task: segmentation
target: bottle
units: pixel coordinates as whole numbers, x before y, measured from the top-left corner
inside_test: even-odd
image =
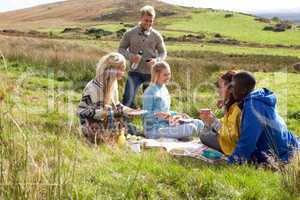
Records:
[[[131,68],[133,70],[135,70],[138,66],[140,62],[140,61],[137,63],[132,63]],[[141,58],[143,54],[143,50],[139,50],[141,51],[138,51],[138,54]],[[141,59],[140,58],[140,60],[141,60]]]
[[[124,130],[121,129],[118,136],[117,143],[119,146],[123,146],[126,142],[125,133],[124,135]]]
[[[113,129],[114,128],[113,121],[113,112],[111,108],[109,108],[108,111],[108,129]]]

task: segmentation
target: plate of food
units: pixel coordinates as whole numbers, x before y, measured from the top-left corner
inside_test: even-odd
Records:
[[[133,110],[129,111],[125,114],[132,116],[137,116],[146,114],[148,111],[146,110]]]
[[[189,123],[193,121],[193,119],[189,118],[183,118],[179,119],[179,122],[184,123]]]

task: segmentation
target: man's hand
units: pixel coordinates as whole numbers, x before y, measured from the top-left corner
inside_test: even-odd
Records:
[[[146,63],[148,67],[152,67],[156,62],[156,59],[151,58],[147,60],[146,59]]]
[[[142,57],[142,56],[135,54],[137,55],[134,55],[130,56],[129,60],[130,60],[131,63],[139,63]]]
[[[104,105],[104,110],[108,111],[108,110],[112,109],[112,106],[107,104]]]

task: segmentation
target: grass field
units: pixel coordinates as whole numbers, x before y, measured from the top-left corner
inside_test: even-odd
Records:
[[[300,31],[294,28],[285,32],[276,33],[262,30],[267,24],[255,21],[254,17],[233,13],[233,17],[227,18],[223,17],[229,12],[215,11],[211,11],[207,10],[209,11],[204,11],[190,14],[185,18],[173,20],[174,19],[165,19],[160,22],[167,24],[166,28],[171,29],[176,31],[180,30],[189,32],[190,31],[194,32],[215,33],[219,33],[224,36],[242,41],[255,42],[265,44],[273,44],[296,45],[300,45]]]
[[[201,43],[198,44],[185,42],[166,42],[168,52],[184,51],[193,52],[217,52],[229,55],[259,55],[282,56],[287,56],[300,58],[300,50],[291,48],[269,48],[263,47],[261,48],[244,46],[226,45],[213,44]],[[66,40],[65,42],[91,46],[94,47],[100,47],[106,49],[117,49],[120,41],[102,40]],[[179,32],[174,34],[180,34]]]
[[[22,198],[37,199],[155,199],[259,199],[297,199],[296,193],[289,192],[284,184],[284,177],[278,173],[251,166],[211,166],[196,160],[174,158],[159,150],[146,150],[139,154],[135,154],[126,148],[102,146],[98,147],[89,146],[79,132],[77,119],[75,112],[81,93],[73,91],[70,81],[59,81],[52,79],[54,77],[43,77],[31,70],[17,70],[9,61],[7,70],[1,65],[0,75],[2,80],[1,85],[1,142],[6,145],[1,145],[1,173],[6,175],[1,177],[0,197],[6,199],[18,199]],[[256,73],[260,86],[266,86],[271,88],[278,94],[280,114],[299,111],[299,88],[295,88],[300,79],[300,74],[287,74],[279,71],[278,73]],[[288,124],[291,129],[299,132],[299,120],[288,117]],[[202,95],[215,97],[214,90],[208,90]],[[204,106],[207,102],[192,102],[200,107]],[[216,74],[211,76],[210,80],[214,79]]]
[[[214,52],[218,52],[230,55],[230,54],[235,55],[263,55],[284,56],[290,56],[300,58],[300,50],[283,48],[258,48],[254,47],[238,46],[223,45],[205,44],[180,43],[170,43],[172,42],[168,43],[168,51],[172,52],[173,51],[179,51],[177,50],[186,51],[203,51]]]

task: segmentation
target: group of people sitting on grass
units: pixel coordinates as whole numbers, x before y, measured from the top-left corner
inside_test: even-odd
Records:
[[[213,113],[208,110],[199,111],[199,119],[194,119],[183,113],[178,113],[170,110],[171,99],[166,85],[171,77],[171,70],[169,64],[163,60],[154,64],[152,67],[150,84],[143,94],[143,110],[148,111],[143,114],[144,136],[147,138],[157,139],[158,138],[168,138],[187,139],[196,135],[200,137],[201,142],[206,145],[225,154],[228,158],[228,163],[243,163],[249,161],[253,161],[259,163],[269,162],[270,158],[274,159],[281,162],[288,162],[291,157],[300,149],[300,142],[287,128],[285,123],[276,110],[276,97],[274,93],[266,88],[260,89],[255,89],[256,83],[255,77],[251,73],[242,71],[237,73],[229,71],[221,75],[216,83],[221,100],[217,105],[224,108],[224,115],[222,119],[217,119]],[[126,63],[124,56],[118,53],[109,53],[100,59],[96,72],[96,77],[86,85],[78,110],[82,132],[87,137],[91,134],[90,121],[97,122],[99,126],[110,113],[121,107],[124,113],[129,113],[135,110],[120,103],[118,99],[118,80],[122,79],[125,73]]]
[[[155,19],[155,9],[151,6],[144,6],[140,11],[140,17],[139,24],[126,32],[123,36],[118,49],[119,53],[110,53],[101,58],[96,69],[96,77],[86,85],[78,110],[82,132],[87,138],[91,138],[117,126],[112,126],[113,122],[112,115],[120,116],[134,112],[136,107],[134,101],[138,88],[143,85],[144,93],[142,99],[145,112],[142,117],[143,121],[144,137],[153,139],[164,138],[188,139],[197,135],[204,144],[228,156],[228,163],[243,163],[249,161],[260,163],[267,163],[271,158],[286,163],[300,147],[299,141],[287,128],[285,123],[276,111],[276,95],[268,89],[255,89],[256,83],[255,77],[248,72],[238,72],[228,71],[221,75],[216,83],[221,100],[218,104],[219,108],[224,108],[224,115],[222,119],[217,119],[213,113],[208,109],[200,111],[198,119],[194,119],[183,113],[174,112],[170,110],[171,100],[166,85],[171,77],[171,70],[169,64],[165,61],[167,54],[163,38],[159,32],[152,27]],[[130,64],[122,104],[118,101],[118,80],[122,79],[125,74],[126,64],[126,58]],[[135,132],[134,126],[125,120],[126,129],[131,133]],[[125,125],[121,123],[118,127]]]

